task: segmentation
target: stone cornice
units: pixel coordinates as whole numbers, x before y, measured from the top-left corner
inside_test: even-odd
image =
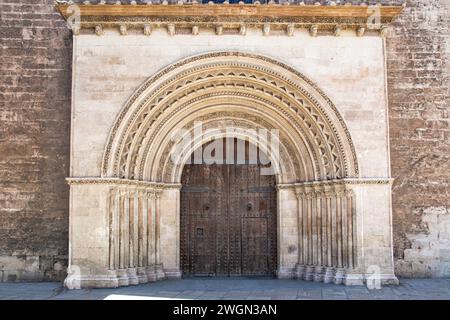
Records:
[[[119,185],[131,187],[135,187],[140,188],[138,187],[157,189],[180,189],[182,185],[178,184],[157,182],[142,181],[126,179],[112,178],[85,177],[72,177],[70,178],[66,178],[67,183],[70,185],[100,185],[98,184],[107,185],[112,185],[116,186]]]
[[[337,36],[345,29],[356,30],[356,35],[361,36],[366,31],[382,31],[403,11],[403,6],[331,5],[307,5],[293,4],[289,5],[271,4],[186,4],[182,3],[169,5],[159,4],[150,5],[146,4],[76,4],[76,9],[68,2],[57,2],[56,7],[63,17],[72,23],[72,29],[76,35],[83,29],[95,30],[96,34],[101,35],[104,28],[115,28],[123,35],[128,34],[128,30],[137,30],[144,35],[151,35],[151,28],[166,27],[168,34],[185,33],[198,34],[200,29],[213,29],[219,35],[232,30],[239,34],[244,35],[246,26],[261,28],[262,34],[267,35],[272,31],[281,29],[289,36],[294,35],[295,29],[306,28],[313,37],[318,33],[329,32]],[[80,20],[72,19],[75,13],[79,13]]]
[[[277,185],[277,189],[287,189],[301,187],[329,186],[338,185],[383,185],[392,184],[394,180],[393,178],[347,178],[341,179],[318,181],[304,182],[299,183],[283,184]]]
[[[132,187],[140,187],[160,189],[180,189],[182,185],[180,184],[173,183],[153,182],[127,179],[113,178],[85,177],[73,177],[65,179],[69,185],[96,185],[100,184],[107,185],[122,185]],[[346,178],[344,179],[327,180],[285,184],[278,184],[276,189],[287,189],[299,187],[305,187],[343,185],[381,185],[392,184],[394,180],[393,178]]]

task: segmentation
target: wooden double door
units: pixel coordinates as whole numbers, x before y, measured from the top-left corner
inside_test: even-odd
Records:
[[[181,267],[184,276],[270,276],[275,275],[277,260],[277,217],[275,179],[274,175],[260,175],[261,164],[186,164],[182,176],[181,205],[181,244]]]

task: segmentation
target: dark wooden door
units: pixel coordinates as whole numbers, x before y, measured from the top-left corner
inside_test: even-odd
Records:
[[[277,257],[276,230],[276,200],[275,177],[271,175],[261,175],[260,169],[264,165],[258,164],[186,164],[182,176],[181,207],[181,266],[184,276],[266,276],[275,274]]]

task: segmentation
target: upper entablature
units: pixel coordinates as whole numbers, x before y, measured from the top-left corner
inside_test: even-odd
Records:
[[[307,29],[312,37],[321,34],[332,34],[339,36],[343,30],[353,30],[358,37],[368,33],[385,35],[386,28],[403,9],[404,5],[404,0],[364,1],[350,1],[252,0],[239,1],[235,0],[217,0],[213,1],[199,0],[168,0],[112,1],[101,0],[91,1],[56,1],[56,6],[64,18],[71,23],[71,27],[76,35],[83,29],[101,36],[105,28],[115,28],[124,36],[131,30],[150,35],[153,28],[165,28],[170,35],[179,34],[198,34],[200,30],[213,29],[216,34],[233,33],[244,35],[247,28],[260,28],[264,36],[281,31],[288,35],[293,35],[296,29]]]

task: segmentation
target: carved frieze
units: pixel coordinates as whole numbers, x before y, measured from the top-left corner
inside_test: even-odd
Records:
[[[402,10],[404,6],[382,6],[378,5],[364,6],[340,5],[305,5],[301,3],[289,5],[287,0],[283,5],[270,2],[262,6],[256,2],[252,4],[230,4],[226,2],[222,4],[206,4],[184,3],[170,4],[164,1],[161,5],[141,4],[127,5],[78,3],[79,23],[76,34],[81,30],[93,29],[100,25],[104,28],[116,28],[126,24],[129,29],[138,30],[145,33],[145,26],[150,24],[155,27],[167,28],[169,35],[175,34],[177,29],[192,28],[194,25],[202,29],[216,29],[219,24],[224,29],[235,29],[240,35],[245,34],[242,25],[252,28],[260,28],[264,35],[268,35],[271,29],[290,30],[285,34],[292,35],[294,29],[307,29],[313,37],[322,32],[336,32],[336,25],[349,30],[356,30],[362,26],[373,31],[385,33],[385,29]],[[70,19],[74,11],[71,3],[64,1],[58,1],[56,7],[65,19]]]

